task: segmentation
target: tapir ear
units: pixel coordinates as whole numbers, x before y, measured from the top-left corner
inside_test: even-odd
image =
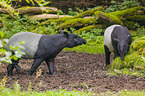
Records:
[[[116,38],[113,39],[118,42],[120,41]]]
[[[68,36],[70,35],[66,32],[63,33],[66,38],[70,37]]]
[[[65,37],[68,38],[69,36],[69,34],[65,31],[61,30],[60,32],[62,35],[63,33]]]

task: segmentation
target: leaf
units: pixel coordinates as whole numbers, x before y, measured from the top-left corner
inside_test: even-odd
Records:
[[[44,4],[43,2],[43,6],[45,6],[51,2],[45,2]]]
[[[4,32],[0,31],[0,35],[2,39],[4,36]]]
[[[24,0],[28,3],[30,3],[29,0]]]
[[[7,43],[9,40],[10,39],[3,39],[3,41]]]
[[[0,48],[3,47],[2,41],[0,41]]]
[[[9,52],[5,52],[6,57],[10,57],[12,54],[12,52],[8,51]]]
[[[21,45],[27,43],[24,41],[19,41],[20,46]]]

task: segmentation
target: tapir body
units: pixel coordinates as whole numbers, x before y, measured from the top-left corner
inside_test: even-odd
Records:
[[[13,54],[15,50],[10,50],[9,47],[10,45],[15,46],[19,46],[19,41],[23,41],[26,43],[20,46],[24,46],[24,49],[20,49],[21,51],[25,53],[26,54],[21,57],[23,58],[30,59],[34,59],[33,65],[32,66],[29,72],[29,75],[32,75],[33,73],[44,60],[48,66],[49,70],[49,73],[52,74],[54,73],[54,60],[57,55],[63,48],[67,47],[71,48],[79,45],[86,44],[86,40],[74,34],[61,31],[61,34],[49,35],[44,35],[28,32],[21,32],[16,34],[10,38],[8,42],[5,46],[4,48],[13,52]],[[21,70],[21,69],[18,65],[20,58],[17,60],[12,60],[12,64],[9,64],[7,68],[8,74],[8,75],[12,75],[12,72],[15,67],[17,70]]]
[[[129,30],[128,31],[127,27],[124,27],[120,25],[113,25],[109,27],[105,30],[104,35],[104,45],[106,60],[106,66],[110,64],[110,56],[111,52],[114,52],[115,57],[114,58],[118,56],[122,59],[120,60],[124,60],[125,55],[129,52],[131,42],[132,42],[131,36]]]

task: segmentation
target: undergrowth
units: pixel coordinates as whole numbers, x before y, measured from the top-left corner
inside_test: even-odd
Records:
[[[135,52],[131,54],[126,56],[124,61],[122,61],[119,57],[114,60],[111,65],[108,66],[109,70],[111,70],[110,75],[130,75],[140,77],[145,77],[145,72],[144,74],[145,68],[145,57],[142,56],[137,53],[139,52]]]
[[[100,93],[89,92],[85,91],[78,91],[74,90],[70,91],[67,91],[63,89],[55,90],[48,90],[44,92],[32,91],[31,88],[31,84],[30,82],[27,90],[28,91],[21,91],[21,87],[18,83],[18,81],[15,82],[13,86],[13,89],[7,88],[6,89],[7,76],[5,76],[0,82],[0,96],[144,96],[145,92],[144,91],[132,90],[130,91],[126,90],[122,90],[118,92],[112,92],[108,91]],[[37,79],[37,78],[38,77],[34,78]]]

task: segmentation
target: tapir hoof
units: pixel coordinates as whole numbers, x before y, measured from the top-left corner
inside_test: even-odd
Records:
[[[53,75],[55,73],[50,73],[48,74]]]
[[[29,77],[30,76],[34,73],[30,71],[28,73]]]

